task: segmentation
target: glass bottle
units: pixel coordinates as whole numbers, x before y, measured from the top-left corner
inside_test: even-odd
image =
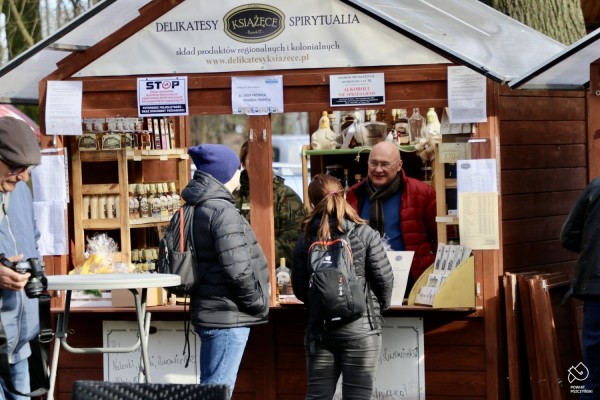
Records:
[[[88,195],[82,197],[82,215],[83,219],[89,219],[90,217],[90,196],[86,196]]]
[[[169,214],[168,205],[168,199],[166,195],[166,185],[163,183],[158,183],[157,185],[157,189],[158,195],[160,202],[160,214],[161,218],[163,217],[167,217],[171,214]]]
[[[149,190],[148,199],[151,210],[150,213],[153,218],[160,218],[161,214],[161,205],[160,198],[157,193],[157,188],[155,183],[149,185]]]
[[[410,145],[410,134],[409,136],[410,129],[408,120],[407,115],[407,110],[402,108],[396,110],[396,121],[394,125],[394,130],[396,131],[397,139],[397,143],[401,145]]]
[[[99,197],[96,195],[92,195],[90,198],[90,219],[98,219],[99,217]]]
[[[152,140],[150,132],[147,130],[143,130],[140,134],[141,149],[144,150],[150,150],[152,147]]]
[[[133,269],[136,273],[138,271],[139,267],[140,260],[139,259],[139,250],[137,249],[133,249],[131,253],[131,263],[133,267]]]
[[[113,195],[108,195],[106,198],[106,207],[105,205],[106,213],[106,218],[108,219],[112,219],[116,218],[115,209],[115,196]]]
[[[425,134],[425,120],[420,113],[419,108],[413,108],[413,112],[411,116],[408,120],[409,126],[410,144],[413,145],[419,142],[420,139],[425,139],[426,135]]]
[[[349,173],[348,169],[345,168],[343,171],[344,177],[343,186],[344,184],[344,194],[345,194],[350,190],[349,177]]]
[[[98,218],[101,219],[106,219],[107,217],[107,208],[106,210],[107,202],[107,196],[105,195],[100,195],[98,198]]]
[[[276,278],[278,291],[280,295],[289,295],[293,294],[291,282],[291,276],[290,269],[286,267],[286,259],[283,257],[281,257],[279,266],[276,270]]]
[[[179,212],[178,211],[181,206],[181,198],[179,194],[176,189],[175,182],[170,182],[169,185],[169,190],[171,194],[173,201],[172,199],[173,209],[173,213]]]
[[[167,216],[171,216],[173,213],[173,199],[171,194],[168,189],[168,184],[165,182],[166,183],[162,183],[164,191],[167,201]]]
[[[139,210],[139,200],[136,193],[136,185],[134,184],[129,184],[128,186],[129,200],[129,218],[131,219],[135,219],[139,218],[140,215]]]
[[[138,188],[137,192],[138,194],[139,208],[139,213],[141,218],[149,217],[151,216],[150,211],[150,206],[148,196],[147,197],[146,185],[142,184],[138,184]]]

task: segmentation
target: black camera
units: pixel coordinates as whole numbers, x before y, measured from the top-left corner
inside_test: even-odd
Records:
[[[39,261],[37,258],[30,258],[26,261],[14,263],[7,259],[3,253],[0,256],[0,264],[10,268],[19,273],[23,274],[28,272],[31,274],[25,287],[26,295],[30,298],[35,298],[40,297],[47,288],[47,280],[45,272],[44,263]]]

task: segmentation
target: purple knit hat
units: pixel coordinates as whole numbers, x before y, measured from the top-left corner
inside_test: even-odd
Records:
[[[203,144],[188,149],[188,153],[192,159],[195,165],[197,170],[202,171],[209,174],[223,184],[229,182],[241,165],[239,157],[232,149],[225,145],[215,144]]]

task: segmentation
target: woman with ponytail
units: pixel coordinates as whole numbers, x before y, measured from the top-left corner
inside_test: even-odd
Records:
[[[336,178],[329,175],[320,174],[315,176],[309,185],[308,194],[312,210],[303,221],[301,227],[304,234],[297,242],[293,256],[292,281],[294,293],[298,299],[306,303],[310,277],[313,271],[309,262],[309,246],[316,241],[328,241],[347,233],[352,255],[353,263],[357,276],[365,282],[365,291],[372,301],[367,301],[368,307],[362,317],[346,324],[332,326],[325,324],[316,328],[321,330],[315,337],[314,327],[308,324],[306,329],[305,344],[308,350],[309,342],[314,340],[314,351],[307,351],[307,393],[305,399],[318,399],[329,400],[333,398],[340,373],[343,377],[342,395],[345,400],[370,400],[382,343],[381,332],[381,311],[386,310],[390,305],[393,283],[393,274],[380,235],[368,225],[346,201],[341,183]]]

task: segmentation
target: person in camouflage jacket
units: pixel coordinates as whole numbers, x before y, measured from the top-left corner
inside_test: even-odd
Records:
[[[276,263],[279,264],[280,258],[284,257],[286,260],[286,265],[290,266],[292,262],[292,253],[298,239],[302,233],[300,227],[301,223],[305,216],[305,210],[302,201],[295,191],[284,183],[285,179],[274,174],[273,181],[274,207],[274,224]],[[245,168],[241,173],[239,190],[234,193],[235,204],[245,218],[250,222],[249,176]],[[247,140],[242,146],[240,153],[240,159],[243,167],[246,168],[248,149]]]

